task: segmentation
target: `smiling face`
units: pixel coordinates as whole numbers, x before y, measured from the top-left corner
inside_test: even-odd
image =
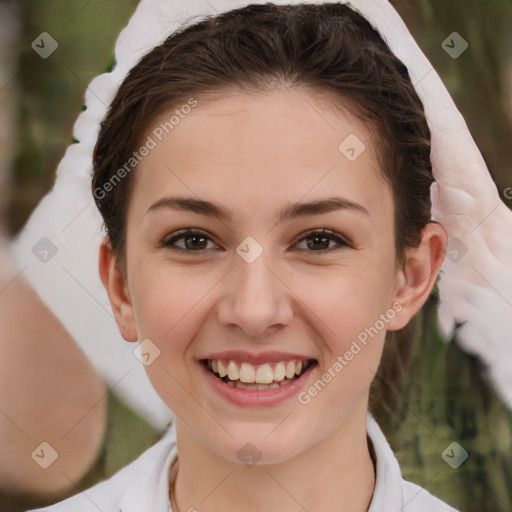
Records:
[[[322,95],[296,90],[281,90],[255,96],[242,93],[201,100],[140,163],[133,176],[135,180],[127,216],[127,280],[116,272],[105,244],[99,265],[122,334],[128,341],[144,340],[154,360],[145,368],[153,386],[191,435],[212,451],[237,462],[239,449],[250,441],[262,452],[262,462],[280,462],[342,434],[348,423],[364,424],[369,388],[380,361],[386,329],[401,329],[420,306],[434,281],[430,274],[421,293],[411,287],[418,264],[408,273],[396,265],[393,200],[391,190],[380,171],[375,146],[367,127],[353,116],[334,110]],[[144,140],[175,111],[171,109],[150,124]]]

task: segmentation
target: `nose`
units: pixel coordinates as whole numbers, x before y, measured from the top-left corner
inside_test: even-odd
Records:
[[[226,327],[240,331],[249,336],[257,338],[264,338],[290,324],[293,317],[293,294],[287,286],[279,273],[277,266],[268,258],[264,258],[265,250],[254,262],[248,263],[241,259],[234,263],[234,267],[223,280],[224,289],[217,313],[219,321]]]

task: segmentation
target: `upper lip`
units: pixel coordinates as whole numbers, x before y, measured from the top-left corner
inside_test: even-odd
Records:
[[[247,351],[233,350],[228,351],[216,352],[199,358],[199,360],[230,360],[249,363],[255,365],[275,362],[295,360],[300,360],[304,361],[309,360],[313,360],[314,358],[299,354],[287,353],[276,351],[268,351],[255,354]]]

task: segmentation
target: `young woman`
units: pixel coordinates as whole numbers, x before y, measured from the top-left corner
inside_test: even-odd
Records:
[[[173,510],[349,510],[451,510],[422,488],[402,480],[396,460],[368,409],[371,385],[381,359],[386,332],[403,328],[428,298],[444,257],[447,235],[441,224],[430,222],[430,134],[421,103],[404,67],[365,18],[346,5],[247,6],[210,18],[174,34],[140,60],[124,80],[101,127],[95,151],[92,190],[109,235],[101,246],[99,269],[119,328],[126,341],[140,340],[150,382],[176,416],[177,446],[166,438],[102,486],[101,497],[95,505],[106,510],[160,510],[170,497]],[[84,494],[54,507],[85,511]],[[131,470],[138,477],[125,489]]]
[[[402,479],[397,461],[367,406],[380,398],[372,384],[383,355],[386,333],[401,330],[426,301],[435,283],[446,250],[447,234],[443,225],[431,221],[430,189],[433,182],[429,130],[423,107],[405,67],[365,18],[345,4],[303,4],[288,6],[266,4],[241,7],[183,28],[146,54],[124,79],[102,124],[95,149],[92,192],[108,233],[100,248],[99,271],[121,334],[128,342],[140,341],[140,353],[151,383],[177,419],[165,437],[133,463],[106,482],[48,509],[55,510],[175,510],[228,511],[233,510],[454,510],[418,486]]]

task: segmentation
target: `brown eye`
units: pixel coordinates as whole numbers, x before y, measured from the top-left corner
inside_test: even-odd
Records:
[[[193,250],[198,249],[202,249],[206,248],[206,241],[207,239],[201,235],[190,235],[183,237],[183,238],[185,242],[185,248]]]
[[[308,238],[308,240],[309,240],[307,244],[309,249],[327,249],[329,245],[330,239],[329,237],[321,236],[323,237],[316,236]]]
[[[191,230],[184,230],[179,232],[174,236],[163,241],[162,246],[178,250],[184,252],[201,252],[204,250],[209,248],[207,243],[212,240],[203,233]],[[217,247],[214,243],[212,246]]]
[[[349,247],[352,245],[339,235],[333,232],[325,230],[309,231],[299,242],[301,243],[306,240],[306,248],[311,252],[321,252],[343,247]],[[331,242],[335,242],[338,246],[330,247]]]

